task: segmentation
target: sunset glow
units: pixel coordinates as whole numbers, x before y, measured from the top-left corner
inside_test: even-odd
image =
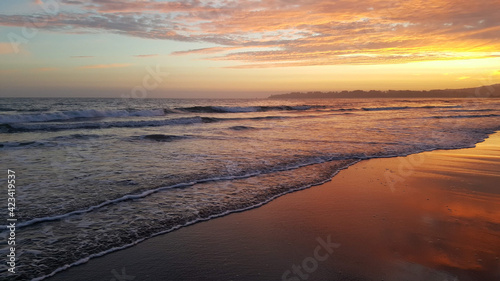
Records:
[[[20,0],[0,3],[0,72],[1,96],[44,96],[103,96],[116,97],[138,85],[148,73],[147,67],[160,69],[165,73],[158,86],[147,94],[151,97],[258,97],[291,91],[305,91],[460,88],[493,84],[500,82],[500,28],[498,17],[500,1],[419,0],[401,1],[310,1],[306,0],[288,1],[275,0],[267,1],[248,0],[234,1],[114,1]]]

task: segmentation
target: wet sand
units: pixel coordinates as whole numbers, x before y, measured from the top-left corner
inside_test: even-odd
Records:
[[[285,195],[259,208],[192,225],[148,240],[133,247],[91,260],[87,263],[59,273],[47,280],[246,280],[445,280],[500,280],[500,134],[496,133],[475,148],[467,149],[426,152],[406,157],[375,159],[360,162],[341,172],[330,182],[301,191]]]

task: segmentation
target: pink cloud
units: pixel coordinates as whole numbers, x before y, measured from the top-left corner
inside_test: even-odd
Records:
[[[142,58],[151,57],[156,57],[160,55],[158,54],[144,54],[140,55],[134,55],[134,57]]]

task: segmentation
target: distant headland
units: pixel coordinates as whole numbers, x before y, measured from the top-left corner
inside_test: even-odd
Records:
[[[294,92],[283,94],[272,95],[267,98],[272,99],[301,99],[324,98],[500,98],[500,84],[493,84],[495,85],[484,86],[473,88],[456,89],[426,90],[422,91],[406,90],[392,90],[384,91],[372,90],[368,91],[358,90],[351,91],[311,92]]]

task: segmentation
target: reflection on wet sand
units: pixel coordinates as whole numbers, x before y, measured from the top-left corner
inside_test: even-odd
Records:
[[[388,183],[382,175],[388,171],[397,174],[398,168],[407,160],[403,158],[370,160],[352,167],[338,175],[331,183],[326,184],[331,195],[316,202],[316,207],[332,210],[327,212],[332,230],[338,230],[337,240],[344,245],[340,251],[347,251],[346,256],[352,256],[362,267],[353,266],[353,260],[347,260],[345,265],[332,265],[338,267],[347,267],[368,279],[376,280],[375,276],[392,280],[479,280],[498,280],[500,273],[499,259],[500,253],[500,174],[500,135],[496,134],[485,142],[472,149],[430,152],[421,154],[418,164],[406,169],[406,175],[401,174],[399,180],[394,183]],[[351,244],[361,243],[362,247],[349,248]],[[338,216],[349,216],[349,223]],[[325,218],[316,218],[314,224]],[[351,229],[363,229],[358,232]]]

